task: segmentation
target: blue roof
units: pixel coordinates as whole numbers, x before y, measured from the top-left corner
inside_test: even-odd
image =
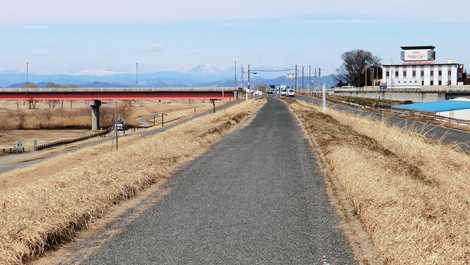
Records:
[[[444,112],[457,110],[470,109],[470,101],[458,101],[445,100],[441,101],[438,101],[422,103],[406,104],[393,106],[394,109],[415,110],[415,111],[430,112],[436,113],[437,112]]]

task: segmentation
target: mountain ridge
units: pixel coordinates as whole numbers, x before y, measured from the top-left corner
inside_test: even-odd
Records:
[[[135,74],[116,74],[100,76],[96,75],[57,74],[33,74],[29,75],[29,81],[36,84],[40,87],[45,87],[48,83],[67,84],[83,87],[133,87],[137,86],[168,87],[183,87],[206,86],[235,86],[233,76],[222,72],[190,72],[160,71],[162,72],[146,73],[139,74],[137,81]],[[26,78],[25,73],[0,72],[0,87],[24,87]],[[285,84],[293,84],[292,80],[288,80],[286,76],[280,76],[272,78],[264,78],[256,76],[252,78],[252,85],[259,83],[263,83],[276,85]],[[335,75],[329,75],[318,78],[313,78],[315,86],[324,82],[328,86],[335,85]],[[301,85],[301,78],[298,78],[298,84]],[[304,80],[307,86],[307,76]]]

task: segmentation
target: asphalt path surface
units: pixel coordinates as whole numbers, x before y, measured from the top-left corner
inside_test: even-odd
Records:
[[[268,103],[263,107],[250,125],[227,136],[207,153],[183,168],[171,178],[165,187],[171,192],[159,202],[149,208],[135,221],[127,225],[124,230],[96,249],[92,255],[82,260],[81,264],[236,264],[307,264],[312,265],[355,264],[350,247],[338,226],[339,222],[334,210],[328,201],[323,178],[318,171],[318,167],[307,140],[285,104],[275,99],[268,99]]]
[[[410,128],[427,136],[427,137],[443,141],[445,143],[459,145],[464,152],[470,153],[470,133],[465,132],[460,130],[442,127],[435,125],[414,120],[407,119],[396,115],[391,115],[387,114],[383,119],[389,124],[405,128]],[[378,120],[382,119],[382,114],[380,113],[369,111],[366,109],[349,105],[336,103],[328,102],[328,106],[340,111],[358,114],[361,115],[371,117]],[[307,96],[299,96],[296,98],[304,102],[321,106],[321,99]]]
[[[58,151],[51,152],[46,155],[31,159],[27,159],[32,153],[18,154],[13,154],[2,156],[0,156],[0,174],[21,168],[25,168],[52,158],[72,152],[85,148],[95,146],[106,142],[110,142],[114,139],[109,133],[107,137],[98,137],[86,141],[73,143],[65,145],[67,147],[61,146],[57,146],[50,149],[46,149],[43,151],[56,150]],[[152,136],[163,132],[169,129],[192,120],[213,113],[213,109],[208,111],[202,112],[192,116],[182,118],[175,121],[167,121],[172,123],[163,127],[150,129],[139,132],[138,131],[134,133],[130,131],[126,134],[129,135],[139,134],[143,137]],[[241,101],[231,101],[222,105],[216,106],[216,111],[220,111],[239,103]]]

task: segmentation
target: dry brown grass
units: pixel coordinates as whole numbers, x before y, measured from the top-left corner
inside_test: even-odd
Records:
[[[31,129],[87,129],[91,128],[91,116],[89,107],[79,107],[81,108],[70,109],[66,108],[46,109],[35,109],[31,110],[21,109],[17,110],[5,109],[0,112],[0,120],[3,120],[0,124],[0,130]],[[101,108],[101,118],[102,126],[105,127],[111,126],[113,118],[116,115],[127,118],[129,114],[129,105],[124,103],[125,104],[119,104],[116,109],[109,106],[105,106]]]
[[[91,117],[89,103],[83,102],[74,102],[72,108],[70,108],[69,102],[65,102],[62,108],[60,105],[52,109],[44,102],[39,102],[36,109],[28,109],[25,105],[18,108],[14,102],[10,102],[0,101],[0,126],[0,130],[31,129],[89,129],[91,126]],[[101,122],[103,127],[108,127],[112,125],[112,121],[114,117],[118,116],[124,119],[132,126],[139,126],[137,121],[141,118],[148,121],[152,119],[154,112],[164,112],[168,114],[167,119],[171,120],[194,113],[195,109],[197,113],[208,110],[213,107],[208,101],[196,100],[190,101],[137,101],[133,102],[127,101],[108,102],[101,107]],[[218,101],[218,105],[223,104]]]
[[[377,250],[387,264],[470,264],[470,156],[456,150],[450,146],[431,141],[416,132],[403,130],[380,122],[344,113],[329,111],[327,115],[321,113],[317,108],[293,102],[290,106],[313,139],[319,151],[323,154],[325,167],[333,190],[344,196]]]
[[[90,148],[36,165],[33,168],[47,167],[57,159],[65,163],[68,159],[82,160],[79,164],[73,163],[54,174],[38,175],[36,180],[19,187],[3,189],[0,194],[0,264],[22,264],[25,259],[42,253],[46,249],[74,236],[76,231],[84,227],[91,221],[101,216],[114,204],[133,196],[141,190],[165,178],[180,165],[202,154],[214,143],[240,123],[256,113],[265,101],[248,101],[212,115],[203,117],[171,129],[161,134],[136,141],[131,145],[123,144],[118,152],[105,152],[101,155],[92,157],[83,155],[110,148],[108,145]],[[8,178],[29,171],[25,169],[8,173]]]

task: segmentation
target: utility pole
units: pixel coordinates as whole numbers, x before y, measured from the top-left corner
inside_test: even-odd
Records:
[[[301,90],[304,91],[305,89],[305,81],[304,83],[305,79],[305,68],[302,64],[302,85]]]
[[[138,62],[136,62],[135,69],[136,77],[135,75],[136,82],[136,86],[137,86],[139,81],[138,78],[138,74],[139,66]]]
[[[317,79],[318,75],[317,77],[318,74],[316,66],[314,69],[314,76],[315,88],[316,90],[316,86],[318,82],[318,77]]]
[[[244,74],[245,74],[244,71],[244,65],[241,65],[241,87],[243,88],[245,87]]]
[[[309,91],[313,90],[312,89],[312,72],[311,65],[309,65],[308,68],[309,68],[308,83],[309,84],[308,87]]]
[[[238,87],[237,72],[237,62],[235,59],[234,64],[234,79],[235,85],[233,86]]]
[[[248,65],[248,69],[247,76],[248,74],[247,81],[247,90],[245,92],[246,96],[246,100],[248,100],[248,92],[250,89],[250,84],[251,86],[250,81],[251,81],[250,78],[251,71],[250,67],[251,69],[250,65]]]
[[[252,66],[248,65],[248,69],[247,76],[248,74],[247,79],[247,88],[249,91],[251,87],[250,86],[251,76],[250,78],[251,72],[250,67]]]
[[[26,82],[28,85],[29,81],[29,64],[31,63],[27,62],[26,63]]]
[[[321,74],[321,69],[319,66],[318,71],[318,75],[319,85],[324,85],[321,79],[322,75],[321,76],[322,72]]]
[[[294,90],[297,91],[297,86],[298,70],[298,66],[296,63],[295,67],[294,80]]]

